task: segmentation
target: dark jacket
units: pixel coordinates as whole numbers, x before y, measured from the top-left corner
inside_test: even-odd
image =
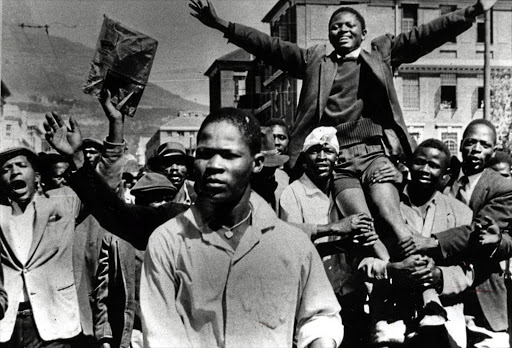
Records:
[[[97,220],[103,228],[115,235],[129,242],[136,248],[140,250],[145,250],[149,237],[155,228],[189,208],[188,205],[176,203],[168,203],[157,208],[148,207],[128,204],[121,199],[110,189],[108,185],[86,160],[84,166],[69,177],[69,184],[88,208],[91,213]]]
[[[493,218],[501,228],[508,226],[512,217],[512,181],[506,179],[492,169],[488,168],[483,171],[470,199],[469,206],[473,211],[473,225],[458,227],[436,234],[443,258],[449,258],[463,256],[475,259],[474,253],[468,254],[473,249],[468,249],[472,232],[475,228],[475,223],[483,223],[485,215]],[[481,308],[492,330],[499,331],[507,329],[507,294],[504,282],[504,275],[497,259],[476,260],[475,267],[476,271],[475,288],[475,293]],[[511,239],[508,235],[504,237],[503,242]]]
[[[94,317],[94,331],[97,341],[108,339],[112,347],[129,348],[135,317],[139,304],[136,295],[137,284],[135,279],[140,279],[141,268],[136,268],[136,249],[128,243],[108,233],[103,239],[99,259],[99,265],[96,277],[96,286],[94,290],[94,303],[93,307]]]
[[[281,40],[240,24],[230,24],[230,29],[226,35],[229,41],[262,59],[267,63],[285,71],[295,78],[302,79],[303,83],[297,110],[296,120],[291,130],[289,148],[290,162],[293,167],[302,147],[306,136],[318,126],[330,94],[338,66],[335,52],[328,54],[326,45],[318,45],[305,49],[295,44]],[[411,63],[471,27],[473,20],[465,9],[453,12],[415,28],[410,32],[395,36],[388,34],[379,37],[372,41],[370,52],[362,50],[361,57],[380,84],[382,102],[384,106],[383,111],[374,121],[384,127],[384,142],[390,155],[396,155],[403,152],[407,155],[412,154],[415,144],[408,133],[393,83],[393,73],[402,63]]]

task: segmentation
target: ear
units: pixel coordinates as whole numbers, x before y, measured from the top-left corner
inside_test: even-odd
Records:
[[[362,40],[363,42],[366,38],[367,34],[367,29],[366,29],[362,30],[361,42]]]
[[[252,172],[255,173],[260,173],[263,168],[264,159],[264,155],[260,153],[258,153],[254,156],[253,161],[253,167]]]
[[[444,189],[448,184],[451,178],[451,176],[447,171],[442,177],[440,181],[440,187]]]

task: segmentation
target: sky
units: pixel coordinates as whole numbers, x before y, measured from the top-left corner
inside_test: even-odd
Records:
[[[103,19],[103,13],[119,21],[158,40],[159,44],[150,78],[150,81],[186,99],[207,105],[209,100],[208,95],[208,78],[203,74],[217,58],[238,48],[228,43],[222,33],[206,27],[189,14],[188,0],[10,0],[6,1],[24,2],[24,6],[17,6],[22,13],[18,19],[3,18],[4,21],[24,20],[27,25],[29,17],[33,21],[32,25],[49,25],[49,33],[94,48]],[[270,24],[260,22],[278,0],[212,0],[218,15],[229,21],[240,22],[268,33]]]

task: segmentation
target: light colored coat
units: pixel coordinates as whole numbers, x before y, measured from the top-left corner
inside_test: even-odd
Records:
[[[26,265],[22,264],[13,249],[13,243],[9,229],[12,208],[6,201],[0,203],[0,242],[2,247],[1,258],[5,279],[5,288],[9,297],[9,305],[5,317],[0,322],[0,342],[6,342],[11,338],[15,324],[19,303],[22,299],[24,280],[26,285],[29,299],[32,307],[35,324],[42,339],[47,341],[70,338],[80,334],[80,324],[78,303],[72,264],[72,252],[75,222],[80,206],[80,201],[71,189],[66,188],[49,191],[49,197],[37,196],[35,203],[35,215],[33,239]]]

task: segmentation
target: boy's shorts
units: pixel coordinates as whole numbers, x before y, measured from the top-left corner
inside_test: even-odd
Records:
[[[340,150],[334,170],[333,195],[335,197],[341,192],[347,189],[356,188],[362,189],[364,186],[368,186],[370,180],[375,172],[381,168],[386,164],[393,164],[385,154],[384,148],[380,137],[369,139],[364,143],[356,144],[348,147],[340,148]]]

